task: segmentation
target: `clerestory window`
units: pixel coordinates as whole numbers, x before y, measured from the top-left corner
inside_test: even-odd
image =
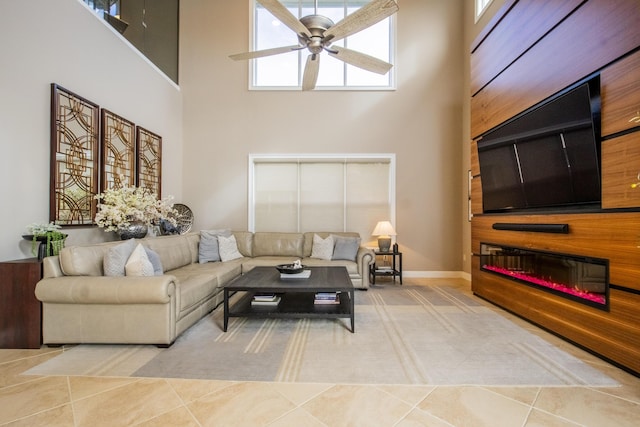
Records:
[[[386,75],[381,75],[361,69],[334,58],[323,52],[321,56],[316,90],[380,90],[391,89],[395,87],[395,14],[374,25],[335,43],[336,46],[346,47],[375,57],[394,65]],[[310,52],[305,49],[261,58],[249,61],[249,87],[253,90],[274,90],[300,89],[306,60]],[[250,0],[252,5],[252,29],[250,50],[260,50],[298,44],[297,35],[256,1]],[[330,18],[335,24],[364,5],[371,0],[318,0],[317,14]],[[315,0],[280,0],[294,16],[298,18],[315,14]]]

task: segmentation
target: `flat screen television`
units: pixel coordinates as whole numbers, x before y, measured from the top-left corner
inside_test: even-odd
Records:
[[[552,209],[588,209],[601,206],[600,148],[600,80],[598,75],[569,88],[536,105],[487,133],[477,142],[483,195],[483,211],[487,213]]]

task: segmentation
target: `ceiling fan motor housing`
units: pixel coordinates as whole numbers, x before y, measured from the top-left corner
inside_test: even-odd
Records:
[[[325,46],[329,46],[330,43],[325,43],[323,39],[325,31],[335,24],[331,19],[321,15],[309,15],[304,17],[300,18],[300,22],[308,29],[311,34],[311,38],[308,39],[305,37],[298,36],[299,40],[302,45],[306,45],[310,52],[316,54],[320,53]]]

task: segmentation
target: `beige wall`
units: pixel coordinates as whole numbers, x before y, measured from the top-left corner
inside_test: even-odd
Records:
[[[305,92],[247,90],[247,64],[231,61],[227,55],[248,50],[249,0],[227,1],[183,0],[181,4],[181,87],[184,97],[184,202],[194,209],[196,229],[219,227],[247,229],[247,162],[249,153],[397,153],[397,223],[398,241],[405,255],[405,269],[417,272],[458,271],[462,269],[462,231],[460,226],[463,213],[460,195],[462,183],[460,168],[464,76],[463,69],[463,0],[401,0],[398,18],[397,90],[390,92],[325,91]],[[363,235],[364,240],[375,241],[371,235]]]
[[[0,49],[0,143],[2,147],[0,194],[0,261],[30,257],[30,243],[21,239],[27,225],[34,222],[49,222],[50,84],[54,82],[162,136],[164,161],[163,178],[163,193],[182,198],[182,151],[181,94],[179,89],[100,20],[95,17],[79,0],[31,0],[3,2],[0,23],[1,38]],[[69,244],[100,240],[112,237],[95,226],[69,230]]]

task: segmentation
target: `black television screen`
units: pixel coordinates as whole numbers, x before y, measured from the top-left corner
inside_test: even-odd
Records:
[[[482,187],[484,212],[502,212],[516,210],[535,210],[543,208],[571,208],[593,207],[601,202],[600,179],[600,145],[599,124],[600,110],[599,77],[595,77],[563,92],[535,106],[483,136],[478,143],[478,150]]]

